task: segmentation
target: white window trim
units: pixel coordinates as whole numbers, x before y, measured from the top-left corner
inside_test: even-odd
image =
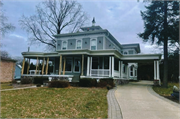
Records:
[[[76,39],[76,50],[77,48],[77,42],[80,41],[81,41],[81,48],[79,49],[82,49],[82,39],[78,39],[77,41]]]
[[[96,44],[95,42],[96,46],[95,44],[96,48],[95,50],[97,50],[97,38],[91,38],[90,41],[90,49],[91,51],[92,41],[93,40],[95,39]]]
[[[68,41],[64,41],[66,40],[62,41],[62,45],[61,49],[63,50],[67,50],[67,47]],[[66,42],[66,47],[65,45],[66,49],[63,49],[63,43]]]
[[[76,73],[80,73],[81,69],[81,58],[75,57],[74,59],[73,72]],[[75,59],[79,59],[80,60],[80,64],[79,71],[77,71],[79,72],[75,71]]]

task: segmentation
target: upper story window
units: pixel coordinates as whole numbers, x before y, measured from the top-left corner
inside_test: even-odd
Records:
[[[124,54],[127,54],[127,52],[124,52]]]
[[[97,46],[96,39],[92,39],[91,42],[91,50],[96,50],[97,48]]]
[[[77,49],[81,49],[82,45],[81,40],[78,40],[77,43],[77,48],[76,46]]]
[[[128,50],[129,54],[133,54],[133,50],[129,50],[129,52]]]
[[[62,49],[67,49],[67,41],[63,41],[62,45]]]

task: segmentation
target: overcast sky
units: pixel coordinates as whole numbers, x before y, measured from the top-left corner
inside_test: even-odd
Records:
[[[103,0],[105,1],[97,0],[78,0],[79,3],[83,6],[83,10],[88,14],[89,18],[89,23],[88,25],[89,27],[94,16],[97,23],[95,24],[100,26],[104,29],[107,29],[121,44],[136,43],[140,43],[141,53],[147,54],[156,53],[160,53],[160,51],[152,46],[148,43],[143,43],[141,39],[137,36],[137,33],[143,32],[144,25],[140,13],[141,9],[143,12],[145,9],[144,7],[145,3],[141,2],[141,0],[138,3],[137,0]],[[9,52],[9,53],[12,57],[17,56],[21,56],[21,52],[23,52],[27,51],[29,45],[30,47],[30,51],[43,52],[45,49],[42,44],[38,45],[31,45],[28,41],[28,35],[26,31],[22,29],[20,25],[19,24],[19,20],[22,16],[24,14],[25,16],[29,16],[35,14],[37,4],[43,1],[44,0],[2,0],[3,4],[3,10],[5,10],[5,14],[8,18],[8,22],[13,24],[16,28],[14,31],[6,35],[6,37],[1,38],[1,44],[3,44],[3,47],[1,47],[1,50],[5,50]]]

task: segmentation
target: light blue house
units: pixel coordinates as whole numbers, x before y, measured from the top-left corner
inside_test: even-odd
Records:
[[[24,63],[26,59],[30,63],[30,59],[35,59],[37,60],[35,73],[31,74],[32,71],[29,71],[29,65],[27,70],[28,74],[24,71],[24,64],[22,70],[22,76],[36,76],[59,77],[65,77],[69,79],[69,81],[73,81],[75,82],[79,80],[79,78],[90,78],[95,79],[108,78],[112,78],[116,80],[137,80],[137,70],[139,62],[149,62],[154,64],[154,79],[160,81],[159,70],[159,62],[161,58],[161,54],[141,54],[140,47],[138,43],[134,44],[120,44],[116,38],[106,29],[103,29],[99,26],[95,26],[95,21],[93,18],[92,26],[88,27],[82,27],[80,32],[74,33],[58,34],[53,36],[56,38],[56,51],[47,53],[43,52],[22,52],[24,59]],[[48,64],[50,61],[53,66],[53,71],[49,72],[47,63]],[[41,62],[42,66],[42,69],[37,68]]]
[[[21,69],[22,69],[21,65],[16,64],[15,68],[14,79],[21,79]]]

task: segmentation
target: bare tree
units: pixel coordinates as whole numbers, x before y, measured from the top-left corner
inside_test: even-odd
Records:
[[[11,58],[11,57],[7,51],[0,51],[0,56],[3,58]]]
[[[3,36],[7,33],[15,29],[15,25],[14,27],[12,24],[7,22],[8,20],[6,16],[4,14],[5,11],[2,9],[3,4],[0,0],[0,35]]]
[[[37,6],[36,7],[37,12],[36,15],[35,15],[28,17],[23,16],[20,20],[20,23],[23,28],[27,30],[27,32],[31,34],[32,38],[31,36],[29,39],[31,42],[32,43],[42,43],[47,45],[49,49],[50,48],[55,49],[56,40],[54,39],[53,35],[69,32],[77,32],[81,26],[83,26],[85,22],[87,19],[87,15],[82,10],[82,6],[78,3],[76,1],[64,0],[45,0],[47,1],[43,2]]]

